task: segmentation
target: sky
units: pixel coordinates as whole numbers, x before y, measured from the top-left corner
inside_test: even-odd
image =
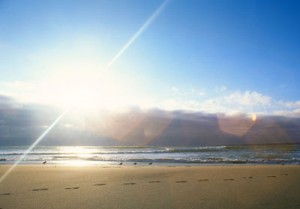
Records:
[[[130,106],[149,109],[154,108],[169,110],[180,110],[232,114],[236,113],[295,116],[300,116],[300,59],[300,24],[299,1],[255,0],[166,0],[95,0],[33,1],[0,0],[0,95],[11,97],[22,103],[39,103],[65,107],[74,106],[85,111],[100,108],[118,109]]]

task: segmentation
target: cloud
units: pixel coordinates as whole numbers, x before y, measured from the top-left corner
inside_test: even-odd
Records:
[[[169,88],[172,90],[170,91],[177,93],[179,90],[177,87],[173,86]]]
[[[281,110],[275,111],[274,110],[273,115],[282,116],[293,118],[299,118],[300,116],[300,109],[296,109],[292,110]]]
[[[172,86],[168,89],[170,89],[172,93],[178,96],[185,97],[193,97],[197,96],[196,97],[200,96],[201,97],[206,95],[206,90],[202,88],[203,89],[197,89],[193,88],[187,89],[181,89],[177,87],[173,86]]]
[[[255,91],[236,91],[229,94],[217,97],[199,100],[195,97],[192,99],[177,98],[172,98],[161,101],[151,106],[154,107],[159,107],[166,110],[184,110],[200,112],[215,113],[223,113],[229,115],[240,113],[244,113],[250,115],[254,114],[267,115],[276,115],[294,117],[300,117],[300,101],[288,102],[277,101],[273,99],[269,96]]]
[[[274,104],[278,107],[274,113],[276,115],[292,117],[300,117],[300,101],[292,101],[294,102],[288,101],[279,101]]]
[[[197,89],[192,88],[191,91],[193,94],[197,94],[196,95],[201,97],[206,95],[206,93],[205,89],[195,90]]]
[[[202,110],[207,110],[212,113],[221,112],[229,114],[240,112],[251,114],[254,113],[267,113],[270,109],[271,104],[272,106],[272,98],[270,97],[254,91],[247,91],[243,92],[237,91],[227,95],[210,99],[207,100],[201,103]]]
[[[300,108],[300,101],[288,102],[279,101],[278,104],[285,107],[290,108]]]
[[[214,113],[219,112],[223,112],[227,113],[234,112],[248,112],[252,109],[262,109],[272,104],[272,100],[271,97],[264,95],[254,91],[250,91],[242,92],[237,91],[225,96],[218,97],[201,101],[194,100],[174,99],[169,99],[162,102],[161,101],[161,105],[167,109],[184,109],[197,111],[212,112]]]
[[[282,115],[294,117],[300,116],[300,101],[278,101],[273,99],[269,96],[256,91],[235,91],[231,93],[227,91],[217,96],[213,94],[208,94],[205,89],[199,89],[191,88],[186,90],[173,86],[168,89],[174,94],[167,95],[163,98],[143,97],[141,98],[137,96],[127,99],[121,96],[117,103],[114,101],[105,106],[105,108],[111,107],[113,109],[123,105],[121,108],[127,108],[127,106],[136,106],[145,109],[157,108],[167,110],[180,110],[195,111],[211,113],[224,113],[230,115],[238,113],[272,115]],[[64,95],[63,89],[51,86],[49,87],[46,82],[34,83],[16,81],[12,82],[0,82],[0,95],[4,95],[15,99],[21,103],[56,104],[59,94]],[[103,102],[107,101],[105,96],[100,98],[104,98]],[[224,86],[223,90],[226,89]],[[97,104],[95,101],[93,103]]]
[[[0,82],[0,95],[3,95],[14,99],[20,103],[29,104],[27,103],[39,104],[43,104],[54,105],[53,101],[57,100],[58,95],[64,91],[60,90],[53,85],[44,81],[45,82],[30,82],[16,81],[12,81],[10,82]]]
[[[245,106],[252,106],[265,105],[263,106],[269,105],[273,102],[272,101],[271,97],[264,95],[254,91],[250,92],[252,91],[241,92],[237,91],[238,92],[235,92],[226,97],[225,98],[226,103],[230,103],[237,104]]]
[[[29,82],[21,81],[0,81],[0,94],[3,95],[7,95],[12,97],[19,98],[23,95],[24,99],[27,95],[32,94],[29,92],[33,92],[38,90],[38,83]]]
[[[299,143],[299,136],[300,118],[294,118],[267,116],[259,116],[257,120],[253,120],[245,114],[238,114],[229,116],[224,114],[209,114],[202,112],[191,112],[182,110],[176,111],[170,111],[155,109],[142,110],[138,108],[133,108],[121,113],[105,111],[96,113],[89,115],[78,115],[73,112],[69,112],[41,143],[41,145],[97,145],[122,146],[126,145],[139,146],[143,145],[152,146],[162,145],[167,146],[197,146],[250,144],[279,143]],[[0,110],[0,145],[28,145],[32,143],[36,137],[48,127],[59,113],[59,112],[50,108],[28,105],[13,111],[5,108]],[[0,101],[7,104],[15,103],[7,97],[0,97]],[[194,106],[198,107],[199,104],[190,101],[186,101],[186,105]]]
[[[0,94],[0,112],[3,109],[12,109],[19,108],[21,105],[14,100],[13,98],[3,95]]]
[[[227,91],[227,86],[226,85],[223,85],[215,87],[216,94],[217,93],[222,93],[226,91]]]

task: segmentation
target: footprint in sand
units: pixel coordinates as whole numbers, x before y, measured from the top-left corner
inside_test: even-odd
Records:
[[[187,181],[176,181],[176,183],[187,183]]]
[[[101,184],[94,184],[94,186],[102,186],[107,185],[103,183],[99,183]]]
[[[1,195],[6,196],[11,194],[9,193],[4,193],[0,194]]]
[[[40,188],[36,189],[31,190],[33,191],[47,191],[49,189],[47,188]]]
[[[200,179],[197,181],[201,182],[205,181],[209,181],[209,179]]]
[[[130,183],[124,183],[124,185],[135,185],[137,183],[132,183],[134,182]]]
[[[234,181],[236,179],[231,179],[233,178],[229,179],[224,179],[224,181]]]
[[[246,178],[251,179],[254,177],[251,176],[249,177],[241,177],[244,179],[248,179]]]
[[[148,183],[159,183],[161,181],[151,181]]]
[[[71,190],[75,190],[81,188],[79,187],[68,187],[64,189]]]

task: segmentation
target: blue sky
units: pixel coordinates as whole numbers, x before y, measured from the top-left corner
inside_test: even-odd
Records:
[[[263,114],[283,114],[291,116],[300,115],[300,63],[299,59],[300,51],[299,1],[280,1],[262,0],[258,1],[210,0],[187,1],[179,0],[163,1],[159,0],[67,1],[27,1],[1,0],[0,8],[0,94],[11,96],[23,102],[38,102],[64,106],[85,101],[80,105],[85,106],[93,101],[97,105],[103,107],[134,105],[147,108],[178,109],[208,112],[223,112],[228,113],[241,112]],[[106,66],[152,16],[152,20],[130,44],[107,70]]]

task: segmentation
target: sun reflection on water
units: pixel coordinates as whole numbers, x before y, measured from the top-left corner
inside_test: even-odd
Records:
[[[85,166],[90,165],[93,163],[87,159],[91,159],[96,152],[96,149],[90,148],[92,147],[78,146],[69,146],[67,147],[61,147],[59,148],[59,152],[63,153],[68,160],[64,160],[59,162],[66,165],[75,166]]]

